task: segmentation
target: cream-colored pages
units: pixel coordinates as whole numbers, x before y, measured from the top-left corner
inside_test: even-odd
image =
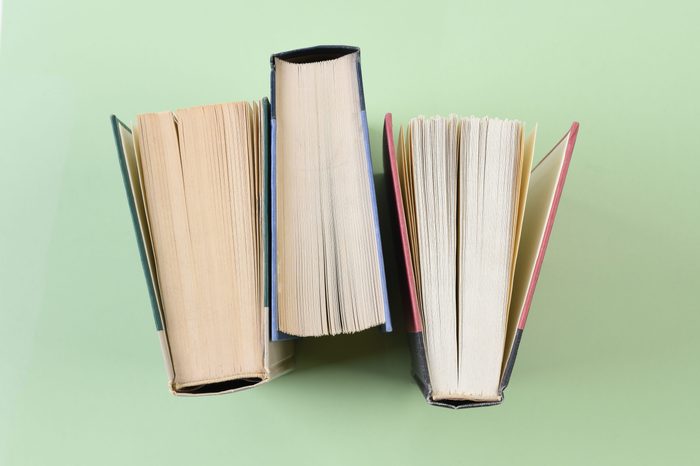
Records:
[[[496,401],[500,399],[499,385],[506,332],[515,246],[519,227],[521,183],[525,182],[522,172],[526,159],[522,144],[522,124],[517,121],[488,118],[461,118],[454,115],[449,117],[415,118],[411,121],[405,150],[398,146],[410,241],[417,273],[424,341],[433,399],[449,400]]]
[[[196,391],[204,385],[243,379],[265,378],[263,308],[261,214],[260,194],[262,189],[258,104],[236,103],[197,107],[170,112],[139,115],[135,129],[137,145],[142,165],[142,182],[166,329],[170,345],[174,374],[174,390],[179,391]]]
[[[518,187],[518,201],[517,216],[513,246],[513,264],[517,259],[521,236],[527,197],[534,154],[537,129],[536,125],[522,145],[521,152],[522,151],[520,172],[521,174]],[[515,267],[512,267],[511,282],[511,298],[512,296],[512,284],[515,273]]]
[[[299,336],[314,336],[356,332],[385,323],[384,293],[379,244],[374,223],[371,171],[368,166],[360,104],[360,86],[357,69],[359,54],[355,52],[334,59],[305,63],[293,63],[275,57],[276,153],[276,197],[277,291],[279,329],[283,332]]]
[[[414,192],[414,184],[412,168],[413,162],[411,152],[411,145],[406,143],[404,136],[403,127],[401,127],[399,135],[398,154],[398,166],[400,174],[400,180],[403,200],[408,232],[409,242],[411,250],[412,264],[414,274],[416,291],[419,304],[422,303],[420,269],[418,265],[418,250],[415,207]],[[407,131],[407,137],[410,141],[411,136],[410,126]]]

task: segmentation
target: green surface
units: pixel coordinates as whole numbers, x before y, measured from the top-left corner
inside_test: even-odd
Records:
[[[423,3],[387,2],[228,2],[8,0],[3,7],[0,64],[0,465],[245,464],[283,462],[287,464],[698,464],[699,313],[700,154],[698,150],[700,9],[695,2],[524,2],[511,6],[496,2]],[[136,113],[269,95],[269,53],[318,43],[344,43],[360,45],[374,158],[380,162],[382,114],[392,110],[397,124],[415,115],[454,112],[517,118],[539,125],[538,158],[578,119],[581,129],[554,233],[505,403],[498,407],[457,412],[426,406],[410,377],[404,335],[385,336],[373,331],[341,338],[302,341],[298,350],[299,370],[258,389],[227,396],[185,399],[169,395],[109,123],[111,112],[130,122]]]

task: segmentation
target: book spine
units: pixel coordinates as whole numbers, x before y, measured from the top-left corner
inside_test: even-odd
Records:
[[[507,359],[501,382],[500,387],[500,392],[502,393],[508,385],[511,377],[517,355],[523,332],[522,328],[518,328],[515,335],[511,349]]]

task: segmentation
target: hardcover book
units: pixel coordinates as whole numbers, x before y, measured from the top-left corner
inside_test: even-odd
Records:
[[[171,391],[178,395],[203,395],[236,391],[268,381],[294,368],[293,342],[274,342],[269,339],[269,294],[265,285],[269,275],[267,240],[269,199],[265,189],[269,160],[268,101],[201,107],[174,112],[140,115],[133,131],[113,115],[112,122],[124,181]],[[209,138],[201,131],[209,126],[222,132],[220,137]],[[214,140],[219,141],[218,147],[203,148]]]
[[[381,325],[385,331],[392,331],[388,304],[360,62],[359,48],[344,46],[319,46],[276,54],[271,57],[271,98],[272,170],[271,174],[272,274],[272,339],[282,339],[290,336],[316,336],[355,332]]]
[[[406,132],[399,131],[398,150],[394,142],[391,114],[386,114],[384,128],[384,155],[396,232],[399,237],[405,316],[411,354],[413,375],[428,403],[449,408],[465,408],[500,404],[512,372],[572,155],[579,125],[574,123],[564,136],[531,171],[536,130],[524,137],[524,126],[519,121],[455,116],[411,119]]]

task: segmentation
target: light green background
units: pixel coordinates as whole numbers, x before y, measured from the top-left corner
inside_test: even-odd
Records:
[[[420,2],[354,1],[272,2],[37,0],[9,0],[3,5],[0,69],[0,465],[246,464],[283,462],[287,464],[698,464],[699,366],[699,157],[700,9],[691,2],[552,1],[548,2]],[[298,349],[299,370],[270,384],[234,395],[183,400],[169,395],[108,119],[113,112],[129,122],[136,113],[269,95],[269,53],[322,43],[344,43],[360,45],[373,152],[379,169],[383,112],[393,111],[397,123],[416,115],[454,112],[517,118],[540,125],[537,154],[541,157],[576,119],[582,124],[560,211],[512,381],[501,407],[456,412],[427,406],[411,380],[404,334],[385,336],[373,331],[341,338],[303,341]]]

